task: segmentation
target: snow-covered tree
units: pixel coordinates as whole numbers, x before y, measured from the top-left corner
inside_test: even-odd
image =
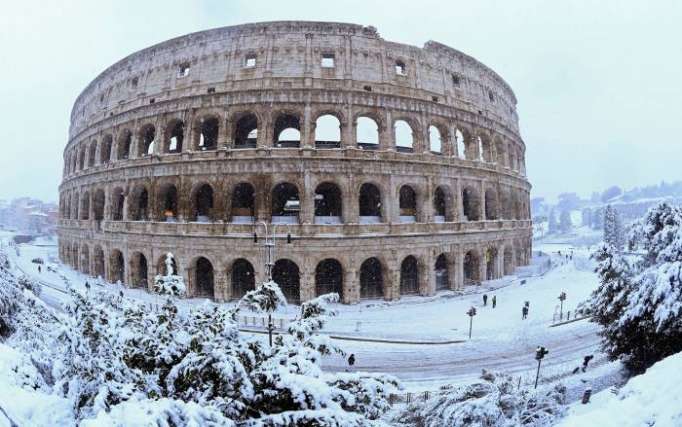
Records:
[[[559,227],[562,233],[566,233],[570,231],[573,227],[572,221],[571,220],[570,211],[566,210],[562,210],[560,213],[560,220]]]
[[[646,217],[634,225],[632,234],[638,240],[634,242],[645,251],[644,257],[633,264],[626,262],[612,246],[601,247],[594,255],[599,264],[597,269],[602,285],[593,293],[592,308],[594,315],[593,320],[602,326],[603,346],[611,358],[621,358],[631,370],[638,372],[667,356],[682,351],[682,245],[682,209],[662,203],[649,211]]]
[[[622,249],[624,242],[624,233],[619,212],[609,204],[604,210],[603,233],[603,239],[605,243],[614,247],[617,249]]]
[[[175,262],[172,253],[166,253],[165,264],[165,275],[156,275],[154,279],[154,285],[153,287],[154,291],[160,294],[165,295],[181,297],[186,294],[186,286],[182,276],[175,274],[174,269]]]

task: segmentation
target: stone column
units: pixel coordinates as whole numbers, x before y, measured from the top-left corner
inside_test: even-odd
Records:
[[[430,253],[426,253],[421,259],[418,265],[419,271],[419,293],[423,296],[430,296],[435,294],[436,288],[434,268],[434,260]]]
[[[421,199],[422,206],[421,207],[421,214],[418,218],[418,222],[430,223],[434,222],[434,205],[433,207],[434,193],[433,178],[429,176],[424,187],[423,192]]]
[[[230,300],[230,294],[228,277],[229,271],[223,274],[217,269],[214,276],[214,297],[217,302],[225,302]]]
[[[453,197],[453,203],[455,204],[454,208],[455,216],[455,221],[462,221],[464,217],[463,206],[463,201],[461,183],[460,179],[455,179],[455,197]]]
[[[300,272],[300,296],[301,302],[309,301],[315,297],[315,271],[313,267],[308,264],[304,264]]]
[[[487,267],[486,252],[485,248],[479,250],[479,260],[480,258],[479,267],[479,277],[481,282],[487,279]]]
[[[272,135],[273,131],[271,129],[273,125],[271,113],[268,109],[262,115],[262,119],[258,122],[257,148],[269,148],[273,146],[272,141],[273,136]]]
[[[233,146],[232,139],[232,130],[231,126],[232,124],[228,117],[228,112],[224,111],[222,119],[219,125],[217,145],[218,149],[223,148],[230,148]]]
[[[342,302],[345,304],[350,304],[359,302],[360,298],[360,288],[358,271],[353,269],[347,269],[344,271],[343,290],[343,295]]]
[[[313,148],[315,144],[314,142],[315,138],[315,131],[314,133],[315,125],[311,123],[311,109],[310,104],[306,103],[304,108],[303,121],[303,125],[301,131],[301,145],[305,148]]]
[[[347,112],[347,116],[344,121],[341,125],[341,142],[340,144],[341,148],[345,148],[352,147],[356,145],[356,136],[357,128],[352,116],[352,110],[349,105]]]
[[[310,181],[310,176],[309,171],[306,170],[304,173],[302,189],[302,194],[299,194],[301,201],[300,222],[303,224],[312,224],[314,221],[314,190]]]
[[[480,184],[480,201],[479,205],[480,211],[479,215],[481,221],[486,220],[486,214],[485,216],[486,211],[485,207],[486,203],[485,198],[485,181],[481,179]]]
[[[392,260],[387,263],[386,269],[386,273],[384,276],[384,299],[389,301],[396,300],[400,299],[400,267],[397,261]]]
[[[382,123],[379,124],[379,148],[382,150],[395,150],[395,130],[393,125],[390,111],[386,111],[383,118]]]
[[[460,249],[452,250],[448,255],[447,259],[448,265],[448,269],[449,289],[454,290],[461,289],[463,286],[463,255]]]

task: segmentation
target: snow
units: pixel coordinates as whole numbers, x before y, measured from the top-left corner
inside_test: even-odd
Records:
[[[682,353],[678,353],[663,360],[654,365],[641,375],[631,378],[627,384],[615,393],[611,391],[603,391],[594,395],[589,404],[576,403],[570,406],[568,416],[557,425],[560,427],[580,427],[593,425],[603,427],[637,427],[646,426],[667,427],[678,427],[682,425],[682,385],[679,374],[682,370]]]

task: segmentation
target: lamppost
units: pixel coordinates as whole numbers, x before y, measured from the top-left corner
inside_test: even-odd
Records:
[[[472,328],[473,318],[476,314],[476,310],[475,307],[472,306],[466,313],[470,318],[469,337],[469,339],[471,339],[472,333]]]
[[[272,281],[272,275],[275,262],[276,238],[276,226],[279,224],[272,224],[272,234],[269,234],[268,224],[262,221],[255,224],[253,238],[255,244],[258,244],[258,226],[262,225],[264,229],[264,237],[262,245],[264,254],[263,253],[264,268],[267,281]],[[269,344],[272,348],[272,334],[275,328],[272,319],[272,313],[268,310],[268,324],[267,328],[269,337]],[[292,239],[288,224],[283,224],[287,226],[287,243],[290,244]]]
[[[562,291],[558,298],[560,301],[560,320],[564,319],[563,318],[563,303],[566,299],[566,293]]]
[[[535,389],[537,388],[539,377],[540,365],[541,367],[541,362],[545,355],[549,352],[545,347],[539,346],[538,348],[537,346],[535,358],[538,362],[538,364],[535,383]]]

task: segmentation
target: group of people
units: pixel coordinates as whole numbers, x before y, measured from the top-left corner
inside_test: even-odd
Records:
[[[529,311],[529,307],[530,303],[529,301],[525,301],[523,306],[522,309],[522,319],[527,319]],[[485,292],[482,296],[483,302],[483,306],[486,307],[487,305],[488,300],[488,296]],[[491,304],[493,309],[496,307],[497,299],[496,300],[496,295],[493,295],[491,300]]]
[[[496,306],[496,295],[493,295],[492,300],[491,298],[491,303],[493,310]],[[487,294],[483,294],[483,306],[487,306],[488,296]]]

